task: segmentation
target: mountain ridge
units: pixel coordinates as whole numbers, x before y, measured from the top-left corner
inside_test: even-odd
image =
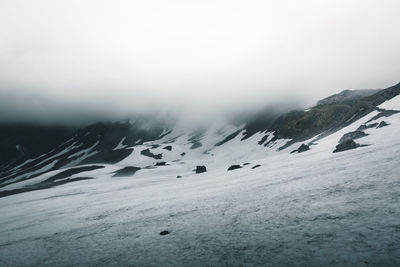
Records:
[[[205,154],[209,154],[218,147],[227,146],[236,139],[243,141],[257,139],[257,144],[268,149],[284,150],[296,143],[305,142],[309,146],[320,139],[340,130],[372,112],[376,112],[375,118],[390,116],[398,112],[383,109],[378,107],[382,103],[400,94],[400,83],[391,87],[379,90],[357,91],[351,93],[344,91],[319,101],[317,105],[307,110],[295,110],[282,114],[270,112],[258,114],[251,120],[241,126],[225,125],[215,128],[213,133],[206,129],[187,132],[183,129],[176,129],[170,124],[143,118],[114,122],[101,122],[78,128],[42,128],[33,128],[41,134],[31,140],[25,136],[25,129],[29,130],[29,126],[19,126],[3,133],[8,134],[14,131],[28,139],[32,148],[16,140],[10,143],[8,139],[2,140],[2,151],[9,151],[15,146],[7,161],[3,154],[0,171],[0,190],[16,183],[23,182],[56,170],[91,164],[116,164],[125,160],[131,156],[133,152],[139,150],[141,156],[149,157],[155,160],[161,160],[166,151],[157,151],[158,147],[173,143],[179,140],[189,145],[180,152],[182,155],[201,150]],[[207,141],[208,134],[212,135],[211,141]],[[41,147],[38,151],[34,151],[36,147]],[[44,141],[46,146],[40,146]]]

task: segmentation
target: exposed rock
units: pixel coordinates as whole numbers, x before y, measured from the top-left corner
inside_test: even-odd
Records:
[[[245,166],[250,165],[251,164],[247,162],[242,165]]]
[[[183,152],[179,155],[184,156],[187,154],[184,152]]]
[[[350,139],[345,141],[341,143],[339,143],[336,147],[336,149],[332,152],[334,153],[348,150],[353,149],[360,147],[360,144],[356,143],[354,140]]]
[[[216,144],[214,145],[216,146],[220,146],[229,141],[235,138],[242,130],[243,129],[240,129],[229,135],[224,139]]]
[[[124,149],[108,150],[104,150],[89,157],[83,160],[80,164],[86,164],[101,163],[114,164],[124,159],[130,155],[133,151],[133,149],[125,148]]]
[[[166,235],[170,234],[170,231],[166,230],[165,230],[161,232],[160,231],[160,235]]]
[[[266,133],[273,132],[273,137],[261,141],[264,146],[268,146],[276,141],[280,139],[292,139],[278,149],[283,149],[293,144],[293,143],[307,140],[318,135],[318,140],[325,137],[334,132],[347,126],[373,111],[378,109],[377,106],[386,101],[400,94],[400,84],[382,90],[378,90],[374,93],[373,91],[343,92],[339,94],[323,100],[316,106],[311,108],[307,111],[301,110],[296,110],[285,113],[277,114],[270,113],[270,115],[262,113],[256,114],[252,120],[247,122],[244,128],[244,138],[248,138],[258,132]],[[380,112],[378,116],[387,115],[394,113]]]
[[[149,150],[151,149],[144,149],[146,150],[142,150],[141,153],[142,155],[154,158],[155,159],[160,159],[162,158],[162,154],[161,153],[159,154],[154,154]]]
[[[342,143],[349,140],[353,140],[361,138],[366,136],[369,135],[362,131],[356,130],[357,131],[350,132],[343,135],[339,141],[339,143]]]
[[[47,183],[52,182],[70,177],[73,175],[83,172],[91,171],[94,170],[104,168],[104,166],[93,165],[91,166],[87,166],[71,168],[61,172],[49,178],[42,182],[43,183]]]
[[[365,89],[363,90],[345,90],[337,94],[328,97],[317,102],[317,105],[327,105],[341,103],[351,100],[354,101],[354,99],[359,99],[363,97],[370,96],[380,91],[378,90]]]
[[[382,109],[378,108],[379,113],[370,119],[368,122],[373,121],[379,119],[383,117],[389,117],[395,114],[396,114],[400,113],[400,111],[398,110],[390,110]]]
[[[240,165],[231,165],[227,170],[229,171],[242,168]]]
[[[359,131],[363,131],[370,128],[376,128],[378,125],[378,123],[374,123],[370,124],[364,124],[359,126],[357,130]]]
[[[391,125],[385,122],[386,121],[381,121],[377,127],[377,128],[381,128],[389,125]]]
[[[191,145],[190,149],[195,149],[200,147],[203,145],[201,143],[197,141],[193,141],[192,146]]]
[[[200,142],[204,134],[204,132],[202,129],[191,134],[191,137],[187,140],[193,145],[189,148],[191,149],[195,149],[198,148],[202,146],[202,143]]]
[[[132,176],[139,170],[142,168],[138,167],[132,166],[128,166],[126,167],[116,171],[113,177],[117,177]]]
[[[259,164],[256,165],[251,168],[254,169],[262,166]]]
[[[74,178],[70,178],[59,180],[60,181],[48,182],[44,181],[34,185],[29,185],[25,187],[17,189],[8,190],[0,191],[0,198],[5,197],[12,195],[38,190],[41,190],[51,188],[56,186],[63,185],[68,183],[86,180],[90,180],[95,178],[91,177],[76,177]]]
[[[202,165],[198,166],[196,166],[196,171],[195,169],[196,174],[203,173],[207,171],[206,166]]]
[[[181,178],[183,177],[179,175],[175,178]]]
[[[163,162],[159,162],[155,163],[155,166],[166,166],[167,165],[166,162],[162,161]]]
[[[169,151],[172,151],[172,146],[170,145],[166,146],[162,148]]]
[[[300,153],[310,150],[310,147],[308,145],[302,144],[301,144],[299,148],[295,150],[294,150],[290,153]]]

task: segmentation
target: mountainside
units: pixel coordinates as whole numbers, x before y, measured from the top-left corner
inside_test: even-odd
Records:
[[[307,145],[311,145],[314,141],[309,139],[318,139],[333,133],[367,115],[375,111],[377,117],[383,117],[395,114],[398,110],[387,110],[379,107],[383,102],[400,94],[400,84],[383,90],[359,90],[353,91],[347,90],[318,102],[316,106],[306,110],[296,110],[283,114],[269,112],[256,115],[242,126],[225,125],[189,132],[184,129],[174,129],[173,125],[142,118],[132,121],[124,121],[112,123],[99,123],[77,129],[62,127],[56,127],[20,125],[5,125],[1,126],[0,146],[2,153],[0,157],[0,190],[5,192],[9,185],[29,180],[49,172],[82,165],[95,164],[115,164],[127,158],[134,164],[143,157],[150,159],[145,162],[150,165],[154,164],[159,160],[166,161],[178,148],[180,153],[195,156],[208,154],[222,146],[231,146],[232,140],[244,140],[257,138],[257,144],[264,147],[268,150],[284,149],[296,143],[308,140]],[[183,156],[176,155],[173,160],[179,161],[184,160]],[[169,144],[173,144],[169,150],[162,149]]]
[[[99,123],[81,128],[3,125],[0,138],[0,221],[2,236],[0,255],[0,265],[23,265],[29,263],[35,265],[93,264],[110,265],[187,265],[205,261],[209,265],[347,265],[400,265],[399,191],[400,159],[400,83],[387,89],[362,91],[346,91],[319,101],[317,105],[307,110],[297,110],[282,114],[270,113],[259,114],[242,125],[216,125],[193,131],[174,125],[141,119],[111,123]],[[20,250],[27,251],[21,256]]]

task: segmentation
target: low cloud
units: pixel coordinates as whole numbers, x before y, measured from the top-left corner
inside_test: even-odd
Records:
[[[230,1],[162,1],[158,0],[142,1],[35,1],[5,0],[0,2],[0,121],[32,121],[82,123],[95,120],[124,118],[138,114],[183,114],[188,118],[207,120],[228,114],[289,102],[299,106],[310,105],[322,97],[347,89],[384,88],[399,82],[400,64],[400,31],[398,31],[400,2],[392,0],[338,0],[318,1],[314,0]]]

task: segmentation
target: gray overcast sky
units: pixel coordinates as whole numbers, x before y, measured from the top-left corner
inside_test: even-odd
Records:
[[[211,0],[149,0],[143,1],[59,0],[0,0],[0,120],[14,119],[73,117],[79,114],[121,114],[158,109],[182,110],[201,116],[211,115],[234,108],[265,105],[287,97],[305,99],[310,103],[320,98],[344,89],[371,88],[385,88],[400,81],[400,0],[271,0],[255,1]]]

